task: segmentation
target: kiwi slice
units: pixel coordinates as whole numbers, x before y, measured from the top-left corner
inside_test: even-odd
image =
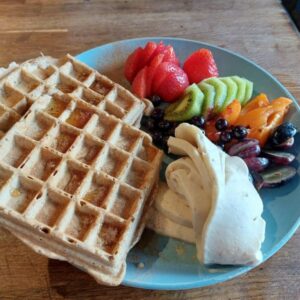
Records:
[[[215,94],[216,94],[214,86],[213,86],[203,81],[199,83],[198,86],[204,95],[202,111],[202,115],[206,118],[213,109],[214,108],[214,104]]]
[[[205,79],[204,82],[214,86],[215,90],[214,108],[214,112],[218,113],[223,110],[222,109],[224,103],[227,96],[227,88],[226,84],[222,82],[219,78],[212,77],[212,78]]]
[[[233,76],[230,78],[235,81],[238,87],[238,89],[236,99],[238,99],[241,104],[242,104],[245,98],[246,92],[246,81],[245,79],[238,76]]]
[[[235,99],[237,95],[238,89],[237,83],[230,77],[222,77],[224,78],[219,78],[222,82],[226,84],[227,88],[227,96],[224,102],[222,107],[222,111]]]
[[[165,113],[164,119],[171,121],[185,121],[191,119],[192,117],[200,115],[202,108],[203,100],[204,96],[202,92],[196,84],[192,84],[185,90],[184,94],[181,99],[174,103],[170,105],[166,108]]]
[[[252,98],[253,88],[253,82],[249,81],[250,80],[245,79],[246,85],[245,96],[243,102],[240,104],[245,105],[246,105],[248,101]]]

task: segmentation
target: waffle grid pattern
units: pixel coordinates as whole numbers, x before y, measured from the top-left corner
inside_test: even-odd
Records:
[[[0,212],[5,224],[17,224],[20,233],[24,231],[24,236],[34,232],[37,236],[49,236],[48,240],[57,246],[62,246],[71,251],[68,260],[79,266],[82,260],[89,266],[92,257],[92,266],[108,275],[117,276],[132,242],[144,206],[157,179],[162,152],[152,145],[151,138],[145,133],[128,124],[137,121],[132,116],[144,105],[127,91],[96,72],[74,60],[70,55],[62,59],[42,66],[29,64],[24,65],[0,80],[0,109],[4,111],[0,118],[0,128],[3,136],[0,142]],[[75,254],[79,248],[83,256],[79,259]],[[101,280],[105,283],[111,284],[110,278]],[[63,256],[62,251],[57,251]]]
[[[139,119],[145,107],[145,104],[123,87],[115,83],[105,76],[83,64],[70,55],[67,55],[61,59],[44,58],[42,57],[33,61],[29,61],[14,69],[5,76],[0,78],[0,137],[4,135],[11,127],[15,123],[28,111],[34,101],[44,94],[60,93],[73,95],[85,102],[120,119],[129,124],[135,124]]]

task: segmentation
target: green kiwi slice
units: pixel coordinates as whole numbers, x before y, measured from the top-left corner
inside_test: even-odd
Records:
[[[246,92],[246,83],[245,79],[238,76],[233,76],[230,78],[235,81],[238,87],[238,89],[236,99],[242,104],[245,98]]]
[[[227,96],[227,88],[226,84],[222,82],[219,78],[213,77],[211,78],[205,79],[204,82],[214,86],[215,90],[214,108],[214,112],[218,113],[223,110],[222,109],[224,103]]]
[[[170,105],[166,108],[165,113],[164,119],[170,121],[185,121],[191,119],[192,117],[200,115],[202,108],[203,100],[204,96],[202,92],[196,84],[192,84],[185,90],[184,94],[181,99]]]
[[[238,86],[236,82],[230,77],[222,77],[224,78],[219,78],[225,85],[226,83],[227,89],[227,96],[224,102],[222,107],[222,111],[235,99],[236,99],[237,94],[238,90]]]
[[[246,85],[245,95],[242,105],[246,105],[248,101],[252,98],[253,90],[253,82],[249,81],[250,80],[245,79]]]
[[[214,104],[215,94],[216,94],[214,86],[213,86],[203,81],[199,83],[198,86],[204,95],[202,111],[202,115],[206,118],[213,109],[214,108]]]

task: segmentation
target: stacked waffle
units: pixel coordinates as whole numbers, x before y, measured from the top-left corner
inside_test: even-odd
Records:
[[[162,154],[152,143],[151,138],[133,125],[139,125],[145,104],[125,89],[94,70],[67,55],[61,59],[42,57],[25,62],[19,66],[14,65],[0,74],[0,223],[38,252],[52,258],[66,260],[89,273],[100,283],[116,285],[121,282],[125,274],[126,256],[129,250],[138,239],[145,224],[145,216],[156,186]]]

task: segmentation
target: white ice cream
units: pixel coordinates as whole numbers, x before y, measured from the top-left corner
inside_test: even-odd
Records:
[[[170,152],[185,156],[169,164],[166,173],[166,178],[169,189],[165,187],[160,192],[155,205],[155,213],[149,225],[160,233],[196,243],[198,260],[206,264],[249,264],[259,262],[262,258],[260,247],[264,239],[265,223],[261,216],[263,209],[262,200],[250,181],[248,177],[248,169],[243,160],[237,157],[231,157],[210,142],[198,128],[187,124],[182,124],[176,129],[175,138],[170,138],[168,142]]]

